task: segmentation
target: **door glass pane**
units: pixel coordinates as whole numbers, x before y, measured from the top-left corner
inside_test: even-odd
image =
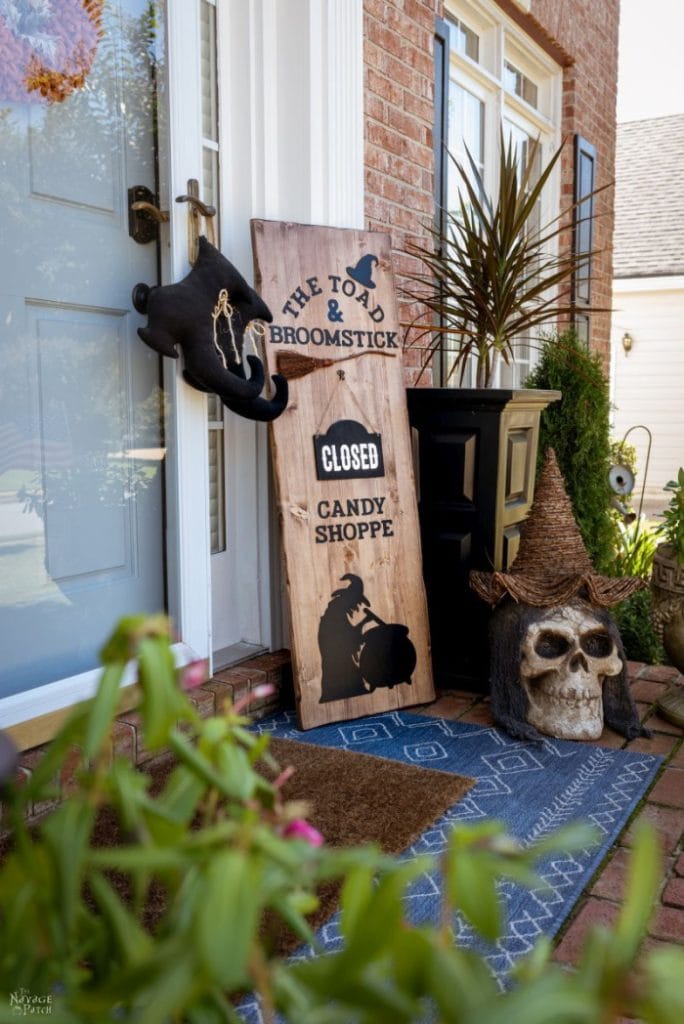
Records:
[[[219,154],[216,27],[216,8],[213,0],[200,0],[199,7],[201,38],[202,174],[203,200],[217,208],[219,204]],[[216,395],[208,395],[208,432],[211,554],[216,555],[226,551],[225,448],[224,412],[222,404]]]
[[[474,185],[475,179],[468,155],[472,158],[480,178],[484,179],[485,153],[485,104],[481,99],[452,79],[449,88],[449,139],[452,154]],[[475,387],[476,373],[475,361],[471,358],[464,364],[455,369],[453,352],[458,352],[461,339],[455,336],[449,342],[449,348],[444,352],[443,367],[444,379],[452,386]],[[460,195],[463,190],[462,179],[453,163],[449,162],[448,171],[447,196],[448,212],[456,217],[460,208]]]
[[[204,201],[218,209],[219,203],[218,172],[219,143],[218,126],[218,95],[217,86],[218,80],[216,34],[216,8],[214,3],[209,0],[200,0],[201,73],[202,143],[202,188]]]
[[[225,436],[223,407],[217,395],[208,395],[208,411],[209,495],[211,554],[216,554],[226,550],[225,476],[224,470],[225,460]]]
[[[14,59],[0,69],[0,236],[6,241],[0,254],[0,346],[3,369],[0,392],[0,697],[95,668],[100,646],[121,614],[163,609],[162,508],[162,402],[158,356],[142,344],[135,330],[143,322],[131,307],[131,289],[137,282],[156,283],[156,244],[139,245],[128,234],[127,189],[140,184],[156,192],[153,112],[157,51],[162,52],[158,12],[147,0],[83,3],[78,0],[53,0],[40,4],[17,0],[0,5],[0,41]]]
[[[506,118],[503,123],[505,145],[512,144],[517,159],[518,169],[518,180],[520,180],[529,162],[533,161],[530,178],[530,185],[534,185],[538,181],[541,171],[541,144],[535,146],[532,137],[523,129]],[[527,225],[528,231],[535,233],[539,231],[541,220],[541,202],[539,199],[530,217]]]

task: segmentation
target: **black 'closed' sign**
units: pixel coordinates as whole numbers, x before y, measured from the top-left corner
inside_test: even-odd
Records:
[[[382,439],[380,434],[369,432],[358,420],[338,420],[332,424],[324,435],[314,435],[314,444],[317,476],[318,480],[350,479],[380,477],[385,475],[382,448]]]

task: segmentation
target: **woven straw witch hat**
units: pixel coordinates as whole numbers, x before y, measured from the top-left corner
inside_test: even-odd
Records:
[[[522,527],[518,553],[508,572],[494,572],[470,571],[470,585],[483,600],[494,607],[506,593],[518,602],[537,607],[564,605],[577,595],[594,605],[606,607],[618,603],[646,584],[642,579],[631,577],[605,577],[595,573],[578,528],[553,449],[548,448],[529,515]]]

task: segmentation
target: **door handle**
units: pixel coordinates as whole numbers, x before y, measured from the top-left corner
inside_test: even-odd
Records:
[[[196,261],[198,252],[199,238],[201,233],[201,222],[204,218],[206,236],[211,245],[216,246],[216,235],[214,219],[217,211],[214,206],[204,203],[199,197],[199,184],[197,179],[189,179],[187,185],[187,193],[176,197],[176,202],[184,202],[188,204],[188,260],[192,266]]]
[[[169,212],[160,210],[154,201],[155,197],[152,191],[145,186],[134,186],[128,189],[128,202],[129,236],[139,244],[147,244],[158,239],[159,229],[159,224],[169,222]]]

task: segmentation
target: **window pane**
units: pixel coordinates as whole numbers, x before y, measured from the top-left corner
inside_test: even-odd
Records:
[[[504,87],[509,91],[522,98],[530,105],[537,109],[538,101],[538,89],[535,83],[522,72],[509,62],[505,60],[504,65]]]
[[[479,37],[473,30],[469,28],[459,19],[454,19],[449,21],[450,27],[450,45],[453,52],[459,53],[465,55],[475,62],[479,62]]]
[[[485,157],[484,142],[484,128],[485,106],[481,100],[453,80],[450,84],[449,103],[449,136],[452,152],[459,164],[464,167],[472,178],[470,163],[466,153],[470,153],[479,173],[483,178]],[[459,184],[457,171],[451,164],[448,169],[448,188],[447,192],[448,210],[453,211],[458,209],[458,200]]]
[[[529,183],[534,184],[538,179],[541,172],[541,146],[533,146],[533,139],[522,128],[508,120],[504,120],[504,137],[507,145],[511,141],[516,152],[518,164],[518,173],[520,178],[530,159],[535,160]],[[528,222],[528,232],[535,233],[541,228],[541,199],[536,204],[535,209]]]

